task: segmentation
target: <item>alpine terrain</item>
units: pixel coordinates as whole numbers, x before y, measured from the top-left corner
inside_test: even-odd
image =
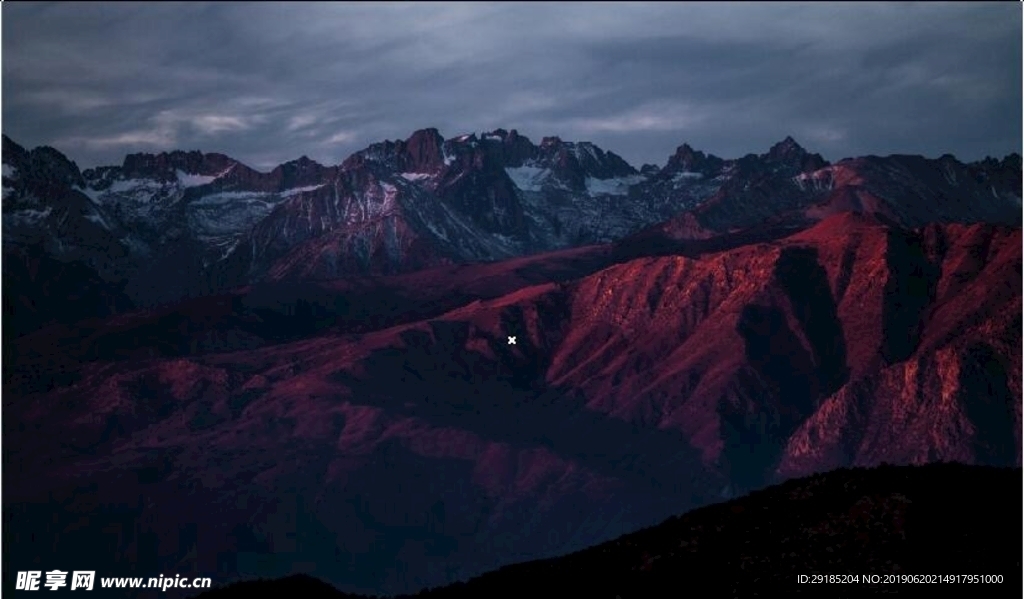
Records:
[[[952,156],[861,156],[830,163],[788,137],[760,153],[725,159],[683,145],[661,166],[636,167],[592,143],[545,137],[537,143],[510,129],[446,138],[425,128],[402,140],[378,142],[331,166],[302,157],[262,173],[226,155],[188,151],[128,155],[120,165],[83,170],[54,147],[27,149],[3,137],[3,570],[94,569],[108,576],[153,576],[154,572],[213,577],[217,584],[305,573],[347,593],[399,594],[456,583],[505,566],[595,548],[552,563],[559,581],[589,571],[611,596],[632,597],[669,563],[699,569],[722,559],[758,576],[809,572],[785,549],[803,537],[823,560],[831,534],[843,555],[866,554],[855,566],[872,569],[885,560],[925,574],[905,553],[935,541],[921,521],[963,532],[975,543],[993,522],[949,499],[961,487],[1021,489],[1021,158],[1017,154],[965,164]],[[481,597],[514,579],[533,591],[547,561],[475,581]],[[769,547],[764,528],[782,526],[779,554],[762,562],[746,543]],[[860,470],[886,464],[917,465],[958,461],[933,469]],[[878,530],[860,538],[859,513]],[[622,537],[700,507],[662,527]],[[781,492],[800,498],[787,513]]]

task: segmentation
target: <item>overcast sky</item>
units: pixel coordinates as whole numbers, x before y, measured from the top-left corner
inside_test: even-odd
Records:
[[[949,152],[968,160],[1020,151],[1022,124],[1022,11],[1020,3],[764,4],[730,3],[527,3],[310,3],[52,3],[2,4],[2,131],[24,146],[53,145],[84,167],[120,163],[125,153],[179,149],[226,153],[254,167],[264,168],[305,155],[329,165],[377,140],[406,138],[413,130],[435,126],[446,136],[513,127],[537,142],[545,135],[596,142],[638,166],[645,162],[662,164],[682,142],[727,158],[762,151],[787,135],[829,159],[866,154],[919,153],[933,157]]]

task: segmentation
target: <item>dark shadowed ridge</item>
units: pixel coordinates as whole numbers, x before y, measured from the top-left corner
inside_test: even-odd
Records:
[[[897,594],[917,596],[938,586],[863,582],[865,575],[984,574],[1002,576],[1002,584],[975,584],[973,597],[1020,597],[1022,555],[1020,543],[1022,470],[940,463],[927,465],[845,469],[789,481],[734,500],[702,508],[651,527],[563,557],[508,566],[465,582],[420,592],[415,597],[446,599],[477,597],[522,597],[552,591],[583,597],[633,598],[686,596],[701,587],[700,597],[752,597],[776,594],[809,596],[854,597]],[[231,599],[237,597],[275,596],[354,598],[304,575],[270,581],[242,582],[199,594],[197,599]],[[855,584],[822,586],[796,583],[798,575],[849,574],[860,578]]]

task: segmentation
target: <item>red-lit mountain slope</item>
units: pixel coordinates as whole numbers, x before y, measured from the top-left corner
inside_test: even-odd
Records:
[[[221,572],[227,578],[307,571],[350,591],[413,591],[505,564],[583,548],[687,510],[791,475],[843,466],[952,460],[988,464],[1020,464],[1021,229],[994,225],[936,225],[906,230],[863,215],[839,214],[799,234],[704,255],[647,257],[612,266],[575,281],[538,284],[419,320],[365,333],[330,333],[254,349],[190,357],[97,361],[72,367],[71,385],[4,397],[6,568],[16,570],[57,558],[111,572]]]
[[[68,294],[60,313],[72,318],[40,329],[5,345],[4,384],[9,392],[19,393],[26,388],[45,388],[74,376],[79,363],[86,361],[188,356],[262,347],[329,333],[361,333],[435,317],[477,299],[495,298],[531,285],[577,279],[614,263],[615,255],[609,246],[589,246],[496,262],[445,266],[386,277],[362,277],[302,282],[269,282],[238,288],[226,293],[199,297],[172,304],[97,318],[81,319],[81,314],[68,310],[76,305]],[[96,305],[95,293],[82,296],[87,308]],[[13,293],[5,294],[5,301],[16,302],[20,297]],[[38,307],[41,298],[35,297],[24,303]],[[19,270],[7,274],[18,277]]]

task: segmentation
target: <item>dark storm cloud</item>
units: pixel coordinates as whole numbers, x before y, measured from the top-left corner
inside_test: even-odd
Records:
[[[1021,7],[1017,4],[576,4],[454,3],[448,4],[18,3],[3,6],[3,130],[22,145],[54,144],[84,166],[119,162],[125,153],[179,148],[224,152],[260,168],[304,155],[332,164],[375,140],[403,138],[416,129],[434,125],[446,135],[511,127],[537,140],[544,135],[591,140],[635,162],[662,162],[682,142],[728,157],[761,151],[788,134],[831,159],[869,153],[954,153],[967,160],[1021,149]]]

